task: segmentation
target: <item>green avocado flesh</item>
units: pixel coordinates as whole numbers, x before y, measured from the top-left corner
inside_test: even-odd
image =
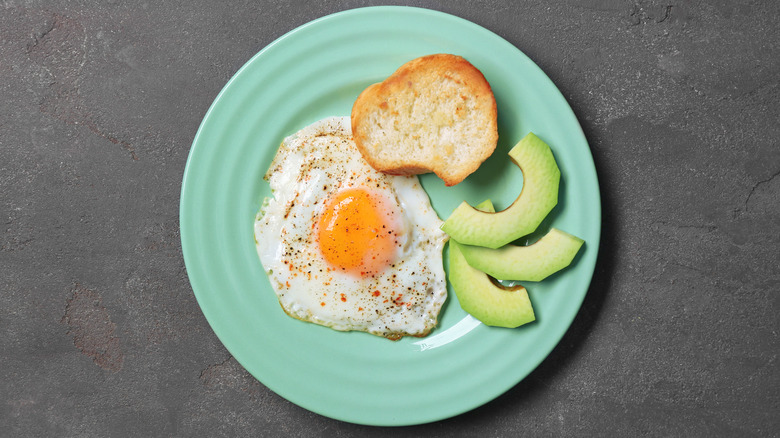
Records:
[[[514,328],[535,320],[534,310],[528,297],[528,293],[523,286],[505,287],[493,282],[485,273],[471,267],[460,252],[460,244],[450,239],[450,251],[449,255],[450,269],[450,281],[462,308],[472,316],[488,326]]]
[[[460,246],[456,241],[449,240],[449,278],[454,291],[463,310],[470,314],[476,319],[489,326],[512,328],[534,321],[535,315],[526,289],[522,286],[506,287],[496,284],[484,273],[470,266],[461,253]]]
[[[474,207],[478,210],[491,213],[495,212],[494,205],[493,206],[491,199],[487,199]]]
[[[482,246],[492,248],[498,248],[534,231],[557,203],[560,178],[560,172],[549,146],[532,133],[528,133],[509,153],[510,157],[523,173],[523,184],[520,194],[511,206],[501,212],[484,212],[470,206],[465,202],[458,206],[444,223],[441,228],[453,239],[462,244]]]
[[[498,249],[494,249],[467,245],[460,245],[462,254],[470,266],[498,279],[505,280],[530,281],[540,281],[552,274],[568,266],[584,243],[582,239],[557,229],[552,228],[548,233],[532,245],[524,246],[507,245]]]

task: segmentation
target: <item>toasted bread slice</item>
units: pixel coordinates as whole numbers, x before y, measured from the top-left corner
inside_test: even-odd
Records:
[[[448,54],[436,54],[415,59],[403,65],[383,82],[371,85],[360,94],[353,105],[351,120],[354,139],[365,160],[374,168],[385,173],[400,175],[433,172],[449,186],[457,184],[478,168],[494,151],[498,140],[496,102],[489,84],[481,72],[464,58]]]

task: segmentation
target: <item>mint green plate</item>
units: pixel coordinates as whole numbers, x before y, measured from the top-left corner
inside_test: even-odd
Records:
[[[184,174],[180,208],[182,249],[193,291],[210,325],[232,355],[264,385],[295,404],[323,415],[350,422],[375,425],[407,425],[435,421],[473,409],[506,392],[537,367],[561,339],[581,306],[593,273],[600,236],[600,199],[597,179],[588,144],[570,107],[551,81],[530,59],[502,38],[468,21],[436,11],[403,7],[378,7],[351,10],[318,19],[290,32],[263,49],[236,73],[213,102],[195,137]],[[520,191],[522,175],[505,154],[527,131],[533,131],[552,146],[563,176],[560,204],[542,227],[554,226],[586,239],[586,246],[570,268],[542,282],[526,284],[539,321],[517,329],[490,328],[475,321],[460,308],[452,291],[441,313],[439,327],[427,338],[405,338],[396,342],[358,332],[340,332],[289,318],[281,309],[256,254],[253,237],[253,219],[269,189],[262,178],[282,138],[326,116],[349,115],[353,101],[366,86],[382,80],[405,62],[419,56],[441,52],[463,55],[484,73],[494,90],[498,106],[500,141],[495,154],[474,174],[455,187],[447,188],[432,174],[420,178],[438,214],[445,219],[464,198],[473,204],[490,197],[499,209],[507,207]]]

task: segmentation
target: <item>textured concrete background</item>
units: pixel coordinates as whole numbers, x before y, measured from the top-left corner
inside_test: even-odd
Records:
[[[544,69],[571,103],[590,141],[602,186],[605,231],[596,275],[580,314],[560,345],[534,373],[496,401],[454,419],[417,427],[388,429],[354,426],[309,413],[272,393],[241,368],[212,333],[194,298],[183,265],[178,226],[178,201],[182,173],[192,139],[209,104],[232,74],[255,53],[285,32],[322,15],[375,2],[335,1],[285,3],[184,1],[134,3],[91,1],[5,1],[0,4],[0,436],[358,436],[423,435],[430,436],[574,436],[611,434],[665,436],[780,436],[780,376],[778,362],[780,317],[780,3],[770,0],[714,1],[572,0],[557,2],[483,0],[410,2],[458,15],[490,29],[520,48]]]

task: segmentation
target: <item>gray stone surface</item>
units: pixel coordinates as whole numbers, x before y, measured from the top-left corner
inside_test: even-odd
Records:
[[[780,4],[772,0],[713,1],[573,0],[559,2],[457,1],[408,2],[458,15],[490,29],[520,48],[544,69],[571,103],[591,144],[602,187],[604,217],[600,259],[585,304],[559,347],[525,380],[493,402],[459,417],[418,427],[387,429],[351,425],[312,414],[272,393],[241,368],[214,335],[194,299],[183,264],[178,223],[179,190],[188,149],[206,109],[230,76],[255,53],[285,32],[322,15],[375,2],[126,2],[6,0],[0,4],[0,417],[1,436],[417,436],[780,436],[780,376],[778,372],[780,287]]]

